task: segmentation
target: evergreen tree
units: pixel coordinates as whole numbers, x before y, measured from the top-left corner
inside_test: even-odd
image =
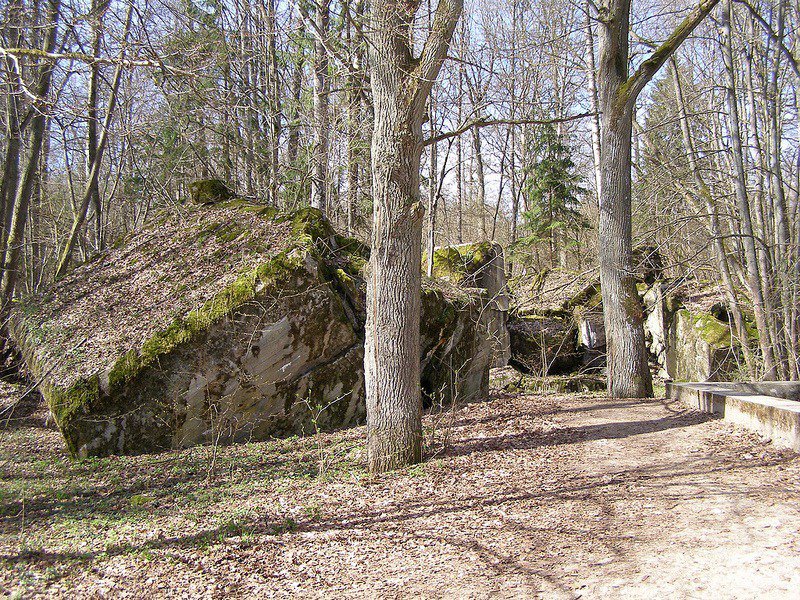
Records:
[[[539,131],[532,144],[528,155],[536,158],[527,167],[524,190],[527,208],[523,214],[525,235],[519,240],[519,245],[530,248],[544,242],[548,244],[550,264],[554,263],[556,248],[564,250],[574,245],[579,238],[580,231],[590,226],[580,209],[580,198],[588,192],[580,186],[582,179],[576,172],[576,166],[571,157],[571,149],[551,125],[545,125]],[[564,254],[560,261],[564,267]]]

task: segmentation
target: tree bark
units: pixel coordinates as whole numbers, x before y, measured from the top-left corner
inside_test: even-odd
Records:
[[[594,172],[596,200],[599,207],[602,196],[601,144],[601,134],[598,91],[597,86],[597,76],[595,50],[595,38],[591,16],[592,4],[591,0],[587,0],[585,8],[586,18],[586,42],[590,99],[592,112],[595,113],[591,118],[592,140],[592,152]]]
[[[270,182],[269,193],[270,203],[274,206],[279,206],[280,170],[279,152],[282,127],[282,107],[277,45],[278,26],[276,8],[276,0],[269,0],[267,4],[268,50],[268,93],[270,112],[270,135],[269,139],[270,147],[269,159],[270,163]]]
[[[652,397],[653,391],[644,336],[642,306],[638,296],[632,266],[631,150],[633,110],[639,94],[682,43],[720,0],[702,0],[665,41],[629,77],[629,45],[631,0],[605,0],[599,7],[599,37],[600,53],[598,71],[602,139],[601,164],[602,197],[599,220],[599,261],[607,345],[608,391],[611,397],[628,398]]]
[[[394,0],[375,0],[370,7],[370,22],[367,35],[375,118],[372,142],[373,232],[367,291],[367,316],[365,350],[365,377],[367,401],[367,443],[369,468],[373,472],[382,472],[421,461],[422,454],[420,367],[421,250],[424,209],[420,196],[420,165],[423,146],[422,127],[425,117],[425,106],[433,82],[438,75],[462,9],[462,0],[440,0],[433,25],[419,57],[413,58],[412,26],[419,3]]]
[[[110,127],[116,107],[118,97],[118,93],[124,67],[124,58],[125,50],[123,46],[122,55],[115,69],[106,108],[106,113],[104,118],[95,156],[89,174],[81,202],[57,266],[55,277],[59,278],[65,274],[70,262],[75,245],[86,218],[92,197],[92,190],[97,187],[104,153],[107,146]],[[128,8],[122,44],[126,45],[131,26],[133,11],[133,1]]]
[[[6,129],[6,144],[3,168],[3,177],[0,183],[0,225],[2,229],[0,233],[0,247],[5,248],[5,243],[10,227],[14,201],[19,183],[23,131],[19,116],[22,111],[21,91],[14,78],[22,74],[17,72],[17,64],[8,56],[5,61],[7,79],[5,99],[6,117],[5,123]],[[13,0],[7,6],[6,11],[8,38],[15,47],[23,47],[22,23],[23,9],[22,0]]]
[[[753,302],[754,315],[759,333],[759,342],[764,363],[765,379],[774,380],[777,374],[777,370],[773,348],[768,336],[769,324],[764,308],[764,298],[759,280],[760,276],[752,221],[746,185],[746,175],[743,157],[743,150],[736,90],[731,32],[732,0],[727,0],[726,8],[723,12],[721,22],[723,33],[722,52],[725,65],[726,81],[725,94],[728,113],[733,160],[735,168],[735,199],[742,230],[745,252],[748,284]]]
[[[608,391],[610,396],[624,398],[651,397],[653,392],[644,335],[641,304],[637,293],[632,264],[631,173],[632,105],[620,92],[628,80],[628,45],[630,0],[612,0],[607,20],[601,23],[599,73],[602,140],[601,165],[601,184],[603,193],[600,204],[599,233],[598,248],[607,345]]]
[[[321,37],[328,34],[330,0],[320,0],[317,4],[315,13],[316,33],[314,48],[314,95],[313,99],[314,117],[314,136],[313,171],[311,197],[311,206],[327,213],[328,201],[327,196],[330,131],[329,105],[330,83],[328,75],[329,62],[325,42]]]
[[[42,57],[42,63],[38,71],[38,80],[35,88],[38,104],[32,117],[31,128],[30,150],[25,170],[15,196],[3,263],[2,281],[0,281],[0,298],[2,310],[5,310],[13,296],[19,275],[20,259],[27,219],[29,212],[29,205],[39,168],[47,117],[45,103],[50,90],[55,63]],[[51,53],[55,51],[60,15],[60,0],[50,0],[44,46],[45,52]]]
[[[89,65],[90,71],[87,94],[87,146],[86,175],[87,181],[91,181],[90,175],[92,166],[96,160],[98,145],[98,103],[100,80],[100,66],[97,61],[100,56],[101,45],[103,37],[103,15],[109,3],[104,0],[92,0],[91,18],[92,26],[92,38],[91,43],[92,55],[96,60]],[[103,249],[102,214],[102,206],[98,180],[94,180],[90,185],[88,192],[90,196],[90,204],[94,211],[95,244],[98,249]]]
[[[693,179],[697,189],[696,194],[702,202],[704,209],[708,216],[708,226],[712,239],[712,245],[715,257],[722,281],[722,287],[734,321],[735,329],[743,350],[746,366],[751,375],[755,375],[754,362],[742,311],[736,295],[736,291],[728,259],[717,210],[712,198],[711,191],[706,183],[698,164],[696,152],[692,137],[685,100],[681,84],[677,61],[673,57],[672,65],[673,82],[677,103],[683,141]]]

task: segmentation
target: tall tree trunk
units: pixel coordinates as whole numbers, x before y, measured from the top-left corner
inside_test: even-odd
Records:
[[[25,170],[15,196],[3,263],[2,279],[0,283],[0,305],[4,311],[13,296],[19,274],[20,259],[30,200],[37,177],[46,126],[46,104],[55,65],[48,59],[42,58],[38,73],[38,80],[35,86],[36,99],[31,125],[30,149]],[[44,46],[45,52],[51,53],[55,51],[60,15],[60,0],[50,0]]]
[[[434,256],[436,241],[436,221],[438,190],[438,144],[432,143],[429,149],[429,156],[428,223],[427,258],[427,263],[426,270],[429,277],[433,277]],[[430,132],[432,138],[436,135],[435,125],[434,102],[433,96],[431,98],[429,108],[429,121],[431,129]]]
[[[456,237],[458,245],[463,243],[463,222],[464,200],[464,166],[463,168],[464,155],[462,143],[462,136],[458,136],[456,140],[457,150],[456,179],[457,193]],[[459,62],[458,71],[457,106],[457,124],[461,125],[463,118],[464,89],[465,71],[463,62]],[[459,56],[463,59],[465,55],[466,37],[466,19],[462,19],[460,29],[460,51]]]
[[[586,22],[586,42],[589,85],[590,103],[593,114],[591,118],[592,140],[592,152],[594,171],[596,197],[598,206],[601,202],[602,192],[601,147],[601,135],[598,92],[595,50],[595,38],[591,15],[593,2],[591,0],[587,0],[585,8]]]
[[[287,160],[289,168],[297,168],[297,163],[299,152],[301,126],[300,121],[300,109],[302,89],[304,59],[302,44],[297,49],[297,53],[292,73],[291,86],[291,94],[292,102],[291,115],[287,148]]]
[[[110,127],[116,107],[120,85],[124,68],[125,47],[131,26],[134,2],[131,2],[128,9],[122,43],[123,47],[119,61],[116,65],[108,97],[105,116],[103,122],[94,162],[92,164],[81,202],[57,266],[55,277],[58,278],[64,275],[69,265],[74,248],[86,218],[92,197],[92,191],[98,184],[101,167],[105,150],[107,146]]]
[[[361,153],[360,147],[361,141],[362,114],[361,105],[361,88],[362,82],[359,76],[361,72],[361,40],[359,34],[353,35],[352,28],[352,23],[355,18],[360,18],[363,12],[362,2],[357,3],[354,15],[351,10],[349,1],[345,7],[347,14],[347,23],[346,27],[347,45],[351,52],[350,65],[347,81],[347,120],[348,124],[347,147],[347,175],[346,222],[348,235],[354,235],[355,231],[360,187]]]
[[[6,240],[10,227],[14,201],[19,183],[19,173],[22,149],[22,124],[19,119],[23,106],[21,98],[22,93],[16,80],[22,74],[18,72],[18,64],[10,57],[6,57],[5,62],[7,80],[5,85],[6,133],[6,145],[2,181],[0,181],[0,234],[0,247],[4,250]],[[12,45],[19,48],[23,46],[22,23],[24,6],[21,0],[11,0],[7,6],[6,11],[8,38]]]
[[[477,193],[476,200],[481,226],[482,240],[488,239],[486,207],[485,208],[486,192],[485,171],[482,151],[481,136],[480,129],[475,126],[472,130],[473,147],[475,155],[476,163]]]
[[[602,140],[601,162],[602,188],[599,223],[599,261],[607,345],[608,390],[611,397],[630,398],[652,397],[653,391],[643,328],[643,308],[637,292],[633,271],[632,254],[631,155],[633,110],[639,94],[680,45],[720,0],[702,0],[661,46],[639,65],[635,73],[629,77],[630,0],[605,0],[600,6],[599,46],[600,52],[598,71]]]
[[[696,152],[691,133],[686,105],[681,84],[677,61],[672,58],[672,69],[673,81],[679,114],[683,142],[688,159],[689,165],[697,190],[696,194],[702,202],[704,210],[708,216],[708,226],[711,236],[715,259],[722,279],[723,292],[726,298],[743,351],[747,368],[751,374],[755,375],[754,362],[749,342],[749,338],[741,308],[738,299],[728,259],[718,213],[712,198],[710,189],[706,183],[698,164]]]
[[[90,16],[92,27],[92,36],[91,45],[93,61],[89,66],[90,72],[87,94],[87,144],[86,177],[89,182],[92,166],[96,160],[98,143],[98,103],[100,80],[100,66],[97,60],[100,56],[101,46],[103,35],[103,17],[108,4],[105,0],[92,0],[92,6]],[[100,249],[104,248],[102,226],[102,206],[99,187],[99,181],[95,180],[89,187],[90,204],[94,212],[94,229],[96,247]]]
[[[279,156],[280,140],[282,128],[282,121],[281,116],[282,112],[281,91],[278,60],[277,39],[278,28],[276,6],[276,0],[268,0],[267,6],[268,48],[268,93],[270,112],[270,135],[269,139],[270,147],[269,157],[270,161],[270,184],[269,193],[270,203],[274,206],[278,206],[279,202],[280,172]]]
[[[600,204],[599,235],[598,248],[607,345],[608,391],[611,397],[628,398],[652,397],[653,392],[644,335],[641,303],[639,299],[633,274],[632,254],[631,193],[631,165],[632,103],[620,94],[628,79],[628,45],[630,0],[612,0],[610,6],[611,13],[605,22],[601,21],[599,74],[602,139],[601,166],[601,184],[603,193]]]
[[[721,21],[723,37],[722,52],[725,65],[726,80],[725,95],[728,114],[733,160],[735,168],[735,199],[742,230],[748,280],[748,284],[753,302],[754,315],[759,333],[759,342],[764,363],[765,379],[774,380],[777,374],[777,370],[773,348],[769,341],[769,323],[764,308],[765,304],[761,286],[757,254],[749,202],[746,187],[746,174],[744,165],[739,112],[736,95],[736,87],[732,42],[731,22],[733,11],[732,0],[728,0]]]
[[[329,62],[324,38],[328,33],[330,0],[320,0],[316,6],[315,21],[317,33],[314,45],[314,95],[313,99],[314,109],[314,137],[313,170],[311,197],[311,206],[325,212],[329,209],[327,196],[330,131],[329,103],[330,83],[328,74]]]
[[[411,33],[418,2],[409,3],[398,0],[374,0],[370,6],[370,20],[367,37],[374,105],[374,126],[372,142],[373,199],[374,203],[372,243],[367,290],[367,316],[365,348],[365,377],[367,401],[367,444],[369,469],[374,472],[381,472],[421,461],[422,452],[420,369],[421,250],[424,209],[420,196],[420,167],[422,148],[422,127],[425,116],[425,104],[445,57],[462,8],[462,0],[440,0],[432,28],[417,60],[413,59]]]
[[[782,159],[782,145],[779,115],[782,105],[779,84],[783,53],[781,48],[784,44],[785,30],[785,0],[778,0],[776,22],[776,40],[772,67],[769,76],[766,107],[769,118],[768,123],[771,153],[770,160],[772,199],[775,209],[775,226],[776,246],[774,252],[774,264],[777,275],[782,318],[781,341],[777,349],[776,360],[780,379],[797,379],[798,368],[795,343],[792,334],[792,322],[791,275],[795,268],[792,247],[788,212],[784,186]]]
[[[763,75],[756,72],[754,50],[759,44],[756,34],[755,25],[749,14],[747,35],[752,42],[745,46],[742,55],[745,64],[744,83],[746,90],[747,104],[745,110],[746,121],[742,122],[749,126],[748,140],[749,152],[743,147],[732,150],[742,154],[746,172],[754,172],[749,179],[754,182],[750,213],[752,221],[752,227],[764,241],[772,237],[773,223],[768,216],[770,204],[766,191],[768,184],[766,178],[769,172],[767,154],[760,134],[759,109],[756,97],[756,79],[763,84]],[[781,334],[775,320],[768,316],[776,314],[774,292],[775,282],[771,247],[766,243],[758,243],[756,247],[757,266],[760,295],[763,300],[763,311],[770,326],[759,334],[768,337],[768,342],[775,353],[781,345]],[[731,160],[732,180],[735,194],[736,179],[735,166]],[[747,159],[748,153],[753,167],[748,170]],[[776,379],[778,360],[776,355]],[[736,75],[732,76],[734,83]]]

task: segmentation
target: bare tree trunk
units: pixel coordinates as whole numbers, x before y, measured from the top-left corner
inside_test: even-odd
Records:
[[[432,143],[429,149],[429,168],[428,229],[427,252],[427,276],[433,277],[434,256],[436,241],[436,219],[438,192],[438,144]],[[431,128],[430,134],[433,138],[436,134],[435,125],[434,104],[434,100],[432,96],[429,103],[429,121]]]
[[[415,12],[420,4],[389,0],[374,0],[371,4],[368,44],[375,117],[372,144],[373,195],[374,203],[372,242],[367,291],[367,316],[365,348],[365,377],[367,400],[367,444],[369,469],[374,472],[382,472],[420,461],[422,454],[420,371],[421,248],[424,208],[420,198],[420,165],[422,149],[422,127],[425,116],[425,104],[445,57],[462,8],[462,0],[440,0],[432,28],[417,60],[413,59],[411,33]]]
[[[621,91],[628,80],[628,37],[630,2],[625,0],[610,0],[610,14],[600,27],[599,97],[602,116],[601,184],[603,192],[600,205],[599,236],[598,250],[605,325],[607,336],[608,393],[611,397],[632,398],[651,397],[653,393],[644,336],[641,304],[637,294],[632,262],[631,190],[631,157],[632,105],[624,96],[620,97]]]
[[[464,170],[463,166],[464,156],[462,141],[462,136],[458,136],[456,140],[457,148],[456,182],[457,190],[457,222],[456,226],[457,232],[457,244],[463,244],[463,221],[464,199]],[[463,119],[463,104],[465,72],[463,63],[460,61],[458,69],[457,110],[457,123],[460,125]],[[460,29],[460,55],[463,59],[465,53],[466,37],[466,19],[462,19]]]
[[[28,159],[22,179],[16,191],[3,264],[2,280],[0,284],[0,304],[4,311],[13,296],[19,274],[20,259],[30,200],[37,177],[46,126],[45,106],[50,89],[55,64],[42,57],[35,89],[37,98],[31,124],[30,149]],[[44,46],[45,52],[51,53],[55,50],[60,16],[60,0],[50,0]]]
[[[601,136],[599,106],[595,51],[595,40],[591,14],[593,2],[587,0],[585,8],[586,20],[586,39],[589,86],[591,109],[594,114],[591,118],[593,159],[596,195],[598,206],[600,205],[602,196],[601,146]]]
[[[296,168],[299,151],[300,129],[301,131],[300,118],[300,108],[302,89],[304,59],[302,45],[297,50],[298,55],[292,72],[291,87],[292,106],[291,121],[287,146],[287,160],[289,168]]]
[[[461,136],[456,140],[457,150],[456,181],[457,193],[456,238],[458,244],[463,244],[463,222],[464,200],[464,170],[463,165],[464,157]]]
[[[784,44],[785,30],[785,0],[778,0],[775,51],[768,84],[766,108],[769,118],[768,122],[771,144],[770,170],[771,174],[772,199],[775,209],[775,221],[776,247],[774,251],[774,264],[780,284],[779,289],[782,322],[781,331],[781,342],[778,346],[776,360],[780,379],[797,379],[798,365],[795,344],[792,336],[791,291],[790,275],[794,269],[788,211],[784,188],[782,158],[782,144],[779,120],[779,112],[782,105],[779,83],[783,53],[781,48]]]
[[[327,196],[330,131],[329,103],[330,83],[328,73],[329,61],[324,41],[320,36],[327,36],[329,23],[329,14],[330,0],[320,0],[316,7],[315,20],[317,32],[314,47],[314,67],[315,71],[314,86],[314,137],[313,172],[311,196],[311,206],[326,213],[328,209],[328,201]]]
[[[605,0],[600,6],[600,44],[599,75],[602,141],[601,163],[602,177],[602,198],[599,221],[599,261],[607,344],[608,392],[613,397],[634,398],[651,397],[653,392],[643,328],[642,306],[637,293],[632,265],[631,153],[633,111],[639,94],[680,45],[720,0],[703,0],[684,20],[664,43],[629,76],[629,56],[630,0]]]
[[[736,96],[736,88],[731,34],[732,0],[727,0],[726,9],[723,13],[721,21],[723,32],[722,52],[725,64],[726,80],[725,94],[729,120],[729,127],[735,171],[735,192],[737,209],[742,229],[748,279],[748,285],[753,301],[756,324],[759,332],[759,342],[764,362],[765,380],[775,380],[777,372],[773,348],[769,341],[769,325],[764,308],[764,298],[762,293],[754,235],[749,202],[746,187],[746,176],[743,158],[743,152],[739,121],[739,111]]]
[[[762,331],[759,335],[767,336],[773,352],[777,352],[781,344],[781,335],[775,322],[768,315],[776,315],[773,290],[775,281],[771,249],[765,241],[772,237],[773,222],[767,215],[770,204],[766,196],[767,183],[766,178],[769,172],[767,153],[762,142],[759,129],[759,111],[756,99],[756,70],[754,66],[753,50],[758,42],[755,36],[755,25],[748,14],[748,35],[753,42],[745,46],[743,57],[745,64],[745,84],[747,95],[746,123],[749,127],[748,140],[749,156],[755,171],[753,178],[754,182],[753,202],[751,206],[752,229],[759,234],[764,243],[756,244],[756,250],[758,278],[764,313],[770,326],[768,330]],[[745,165],[745,171],[748,171],[746,159],[748,154],[743,146],[734,152],[740,152]],[[732,182],[735,196],[736,176],[736,168],[731,159]],[[763,80],[763,75],[759,74],[759,79]],[[776,368],[779,361],[776,355]]]
[[[86,177],[89,182],[92,165],[96,160],[98,141],[98,102],[100,79],[100,66],[98,62],[103,35],[103,16],[109,4],[103,0],[92,0],[91,20],[92,24],[92,56],[96,59],[89,65],[90,73],[87,94],[87,146]],[[96,247],[100,249],[104,248],[102,226],[102,206],[99,187],[99,183],[96,179],[89,187],[90,204],[94,212],[94,229]]]
[[[3,177],[0,183],[0,225],[2,229],[0,233],[0,248],[4,249],[7,236],[10,229],[14,201],[19,183],[19,173],[22,148],[22,124],[19,118],[23,105],[21,101],[21,91],[18,84],[15,80],[20,74],[17,69],[17,64],[8,56],[5,61],[7,79],[5,100],[6,116],[6,148],[3,169]],[[8,37],[14,46],[22,48],[23,40],[21,23],[23,15],[23,6],[21,0],[12,0],[7,7]]]
[[[274,206],[278,206],[279,202],[280,170],[279,156],[280,140],[282,125],[281,115],[282,111],[280,78],[278,67],[277,36],[277,27],[276,0],[269,0],[267,5],[268,49],[268,88],[270,112],[270,184],[269,193],[270,203]]]
[[[362,123],[361,91],[360,87],[362,83],[358,75],[361,71],[362,66],[361,47],[362,40],[357,31],[354,36],[352,30],[352,21],[356,18],[360,18],[363,13],[363,2],[358,2],[355,8],[355,14],[350,12],[350,2],[345,5],[347,12],[347,24],[346,29],[347,45],[351,52],[350,65],[348,76],[347,105],[348,130],[347,141],[347,176],[348,184],[346,214],[347,233],[351,236],[355,234],[357,212],[360,188],[361,131]]]
[[[118,97],[118,93],[124,67],[124,61],[125,47],[116,66],[107,102],[106,111],[99,140],[97,146],[97,152],[91,168],[84,192],[83,197],[57,266],[55,277],[58,278],[64,275],[69,265],[74,248],[87,215],[92,196],[92,190],[97,186],[104,153],[107,146],[110,127],[113,119]],[[131,26],[133,11],[133,1],[128,9],[122,43],[126,45]]]
[[[708,216],[709,231],[712,238],[712,246],[719,271],[722,278],[723,290],[731,313],[733,317],[737,335],[741,343],[747,368],[751,374],[755,375],[754,362],[743,315],[736,294],[736,290],[731,272],[718,215],[716,207],[712,199],[711,192],[704,179],[697,162],[697,156],[692,138],[677,62],[673,56],[672,63],[673,81],[678,107],[683,142],[688,159],[689,165],[697,190],[697,196],[701,199],[704,209]]]

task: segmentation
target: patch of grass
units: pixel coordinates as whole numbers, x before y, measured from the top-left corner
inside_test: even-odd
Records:
[[[313,502],[303,507],[303,511],[309,521],[316,522],[320,520],[322,515],[322,509],[318,502]]]
[[[130,506],[133,508],[137,508],[145,506],[153,502],[153,498],[145,495],[141,495],[137,494],[130,497]]]
[[[283,518],[280,522],[271,525],[268,529],[268,535],[280,535],[292,532],[296,530],[298,526],[297,522],[290,516],[288,516]]]

